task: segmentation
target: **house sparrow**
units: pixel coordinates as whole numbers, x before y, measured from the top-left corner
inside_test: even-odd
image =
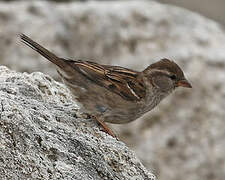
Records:
[[[183,87],[190,88],[192,87],[185,77],[183,72],[179,66],[174,62],[167,59],[163,59],[150,65],[144,70],[140,72],[117,66],[102,65],[89,61],[65,59],[57,56],[29,38],[25,35],[21,33],[20,37],[23,42],[53,63],[58,66],[57,70],[63,81],[70,90],[74,96],[83,106],[85,112],[94,116],[99,123],[101,124],[106,132],[114,136],[114,133],[106,126],[105,122],[120,124],[131,122],[135,120],[154,108],[163,99],[173,91],[177,87]]]

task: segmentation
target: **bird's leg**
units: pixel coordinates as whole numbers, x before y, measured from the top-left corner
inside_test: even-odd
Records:
[[[115,135],[111,129],[103,122],[105,121],[102,121],[99,117],[93,116],[91,117],[96,120],[103,128],[104,131],[108,134],[117,139],[116,135]]]

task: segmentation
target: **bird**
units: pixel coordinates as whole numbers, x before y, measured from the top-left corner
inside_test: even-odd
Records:
[[[86,113],[89,114],[97,120],[103,128],[104,131],[114,137],[117,137],[105,123],[119,124],[123,124],[131,122],[139,118],[154,108],[166,97],[179,87],[192,88],[191,84],[186,78],[181,68],[174,61],[164,58],[150,65],[142,71],[136,71],[124,67],[98,64],[94,62],[77,59],[78,60],[59,57],[24,34],[20,34],[20,40],[27,45],[51,62],[55,64],[57,68],[57,71],[63,82],[71,92],[74,98],[82,105],[81,110]]]

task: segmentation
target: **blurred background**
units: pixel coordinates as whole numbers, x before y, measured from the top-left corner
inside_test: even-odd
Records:
[[[159,180],[224,180],[225,174],[225,75],[225,33],[224,29],[225,19],[225,1],[221,0],[210,1],[190,0],[167,0],[149,1],[136,0],[124,1],[120,0],[110,1],[78,1],[72,0],[40,1],[36,0],[24,1],[6,1],[0,1],[0,63],[16,71],[27,72],[41,71],[59,80],[55,67],[36,53],[19,42],[18,33],[24,33],[62,57],[90,60],[105,64],[119,65],[137,70],[141,70],[150,64],[164,57],[175,60],[184,70],[187,78],[193,84],[193,89],[179,89],[165,100],[152,111],[133,123],[122,125],[111,125],[118,135],[137,155],[148,169],[156,175]]]
[[[169,4],[185,8],[193,11],[203,15],[206,17],[210,18],[224,25],[225,25],[225,1],[223,0],[212,0],[214,1],[208,0],[203,0],[205,1],[199,0],[158,0],[158,2]]]

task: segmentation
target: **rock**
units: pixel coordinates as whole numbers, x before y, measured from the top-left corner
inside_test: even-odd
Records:
[[[125,144],[100,131],[93,120],[82,118],[79,112],[79,106],[72,100],[69,90],[63,85],[56,82],[51,78],[41,73],[34,73],[30,74],[11,71],[5,67],[0,66],[0,164],[0,179],[64,179],[89,180],[93,179],[97,180],[108,179],[114,180],[129,179],[142,179],[155,180],[154,175],[147,171],[135,156],[133,152],[126,147]]]
[[[224,14],[225,1],[221,0],[215,0],[213,1],[209,0],[205,0],[203,4],[201,0],[190,0],[186,1],[174,0],[158,0],[158,2],[169,4],[174,4],[172,5],[183,7],[199,13],[205,16],[215,20],[220,23],[224,25],[225,25],[225,12]]]
[[[214,179],[223,180],[225,176],[225,160],[224,151],[225,123],[224,119],[225,95],[225,34],[223,28],[218,24],[195,13],[180,8],[147,1],[118,1],[114,2],[96,2],[61,4],[42,2],[15,2],[10,4],[0,3],[0,58],[0,62],[16,70],[30,72],[39,70],[56,78],[54,67],[36,53],[20,44],[15,34],[22,32],[28,35],[59,55],[65,57],[74,57],[88,59],[95,59],[100,63],[120,65],[140,70],[154,61],[165,57],[173,59],[181,66],[193,86],[192,90],[179,89],[171,96],[166,99],[149,114],[133,123],[117,127],[117,131],[125,142],[134,149],[146,167],[153,169],[160,179],[187,180],[185,179],[197,180],[201,179],[208,180]]]

